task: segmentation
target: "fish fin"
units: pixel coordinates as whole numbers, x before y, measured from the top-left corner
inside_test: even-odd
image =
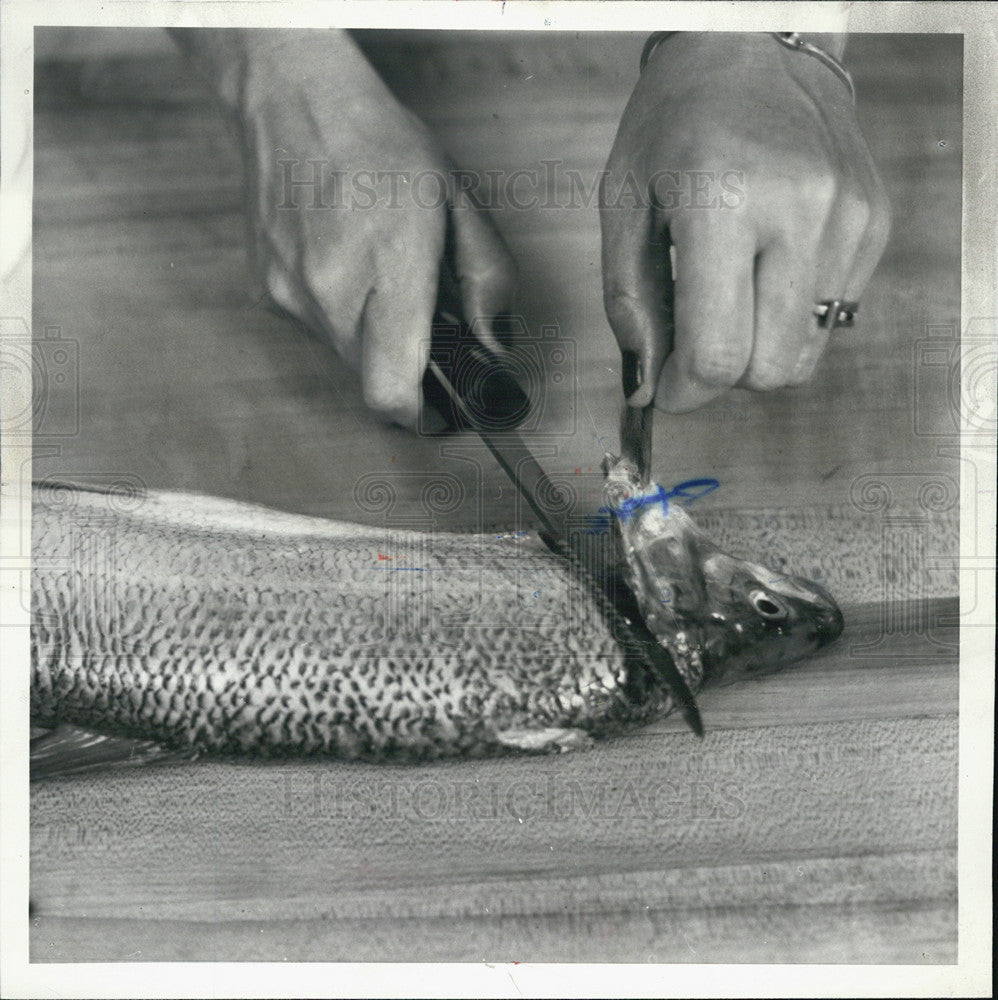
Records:
[[[96,733],[80,727],[62,724],[40,735],[32,735],[30,746],[30,773],[32,781],[114,766],[132,766],[187,761],[197,756],[197,752],[192,750],[175,751],[149,740]]]
[[[508,729],[499,731],[496,735],[500,745],[530,753],[567,752],[573,750],[589,749],[595,741],[586,731],[578,728],[552,728],[539,729]]]

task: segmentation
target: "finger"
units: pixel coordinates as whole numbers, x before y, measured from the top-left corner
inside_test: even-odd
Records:
[[[736,384],[748,366],[752,350],[754,318],[753,268],[755,253],[755,239],[748,230],[725,219],[683,214],[673,219],[672,234],[677,256],[674,299],[675,347],[664,364],[655,397],[655,407],[670,413],[686,412],[706,404]]]
[[[814,239],[811,246],[790,246],[783,242],[763,250],[758,257],[755,270],[755,311],[753,344],[749,365],[738,385],[757,391],[768,391],[787,385],[797,384],[809,378],[827,342],[828,331],[818,325],[813,313],[816,296],[815,272],[818,258],[818,240]]]
[[[844,296],[847,300],[858,301],[865,290],[888,244],[891,228],[891,214],[890,205],[880,180],[871,169],[871,174],[862,206],[850,211],[842,212],[846,216],[854,214],[855,218],[849,225],[853,232],[861,232],[844,287]]]
[[[421,380],[428,361],[432,325],[436,304],[440,262],[443,246],[443,224],[434,238],[421,240],[425,245],[416,249],[410,245],[401,260],[394,256],[379,267],[375,285],[368,296],[361,321],[362,377],[364,399],[367,405],[386,419],[412,430],[417,428],[422,397]]]
[[[485,345],[495,353],[502,353],[502,348],[496,337],[497,329],[496,318],[511,311],[516,282],[516,268],[511,255],[491,220],[473,205],[466,194],[460,193],[451,211],[454,247],[454,263],[460,287],[460,295],[465,319]]]
[[[643,407],[651,403],[663,364],[672,346],[672,319],[671,315],[672,283],[668,232],[661,227],[656,228],[650,207],[622,207],[605,185],[601,192],[602,260],[604,305],[610,325],[622,354],[631,353],[637,355],[641,373],[641,385],[626,399],[629,406]],[[632,387],[625,385],[626,394]]]
[[[881,178],[859,127],[850,111],[851,125],[837,131],[837,138],[844,145],[839,158],[851,166],[850,176],[837,198],[833,220],[853,251],[851,259],[842,261],[846,267],[842,298],[853,301],[859,301],[888,243],[891,227],[891,207]],[[830,239],[835,240],[838,234],[833,234]]]
[[[817,260],[814,303],[837,300],[858,302],[883,252],[890,229],[889,208],[886,199],[873,190],[873,201],[865,190],[849,187],[842,192],[825,227]],[[802,384],[811,378],[824,351],[831,332],[818,322],[813,316],[807,328],[812,333],[803,339],[796,369],[787,383],[792,385]],[[871,184],[879,184],[878,180],[872,177]]]

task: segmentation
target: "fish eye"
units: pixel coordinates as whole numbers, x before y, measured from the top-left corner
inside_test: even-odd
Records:
[[[749,598],[755,611],[766,620],[777,621],[786,618],[788,613],[786,608],[772,596],[764,591],[757,590],[749,593]]]

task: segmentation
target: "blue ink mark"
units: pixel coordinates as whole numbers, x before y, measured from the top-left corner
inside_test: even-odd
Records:
[[[660,484],[655,492],[636,497],[628,497],[623,500],[619,508],[607,507],[598,508],[600,513],[615,514],[621,521],[626,521],[640,508],[658,503],[662,504],[663,512],[668,513],[670,499],[692,503],[720,487],[719,481],[711,478],[686,480],[667,491]]]

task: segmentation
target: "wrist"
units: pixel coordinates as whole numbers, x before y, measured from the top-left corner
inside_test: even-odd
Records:
[[[851,77],[839,58],[845,46],[846,35],[833,33],[757,32],[673,32],[654,32],[647,40],[641,53],[640,72],[657,63],[668,63],[674,66],[673,76],[702,85],[717,73],[740,70],[744,73],[769,72],[779,67],[802,82],[814,76],[813,87],[824,94],[829,81],[838,78],[837,87],[846,89],[855,104],[855,92]],[[837,100],[833,92],[828,91],[829,99]]]
[[[224,107],[230,112],[244,113],[261,101],[283,102],[295,91],[306,90],[315,102],[328,101],[334,106],[341,105],[345,95],[384,86],[346,31],[336,30],[266,29],[168,29],[176,44],[206,78]]]
[[[824,51],[839,60],[843,58],[846,46],[847,34],[843,33],[800,32],[799,36],[802,40]]]
[[[206,80],[221,102],[230,110],[236,106],[246,59],[244,31],[233,29],[168,28],[167,32],[186,58]]]

